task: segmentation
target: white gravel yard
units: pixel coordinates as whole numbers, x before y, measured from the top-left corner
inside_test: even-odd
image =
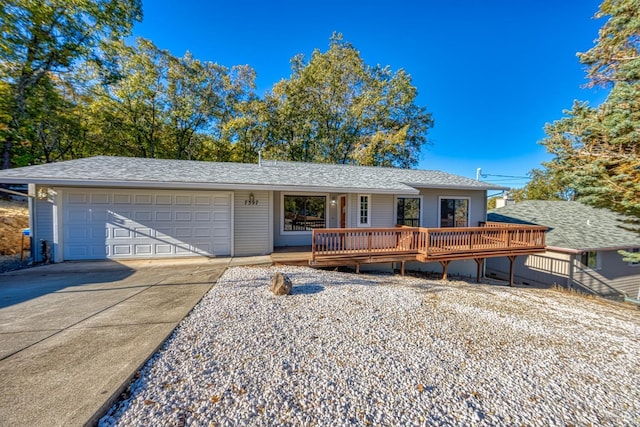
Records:
[[[605,425],[640,426],[640,310],[558,291],[439,281],[387,275],[359,275],[315,270],[299,267],[237,267],[228,270],[141,371],[128,398],[115,404],[100,421],[100,426],[129,425],[299,425],[328,426],[351,425]],[[294,283],[292,295],[278,298],[267,290],[273,272],[282,270]]]

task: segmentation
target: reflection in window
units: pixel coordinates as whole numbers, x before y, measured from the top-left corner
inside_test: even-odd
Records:
[[[396,224],[414,227],[420,227],[420,198],[398,197],[397,200],[397,215]]]
[[[325,217],[326,207],[326,196],[284,195],[284,231],[310,231],[315,228],[326,228],[326,221]]]
[[[585,252],[581,254],[581,259],[580,261],[582,264],[584,266],[591,269],[597,269],[597,252],[593,251],[588,251],[590,252]]]
[[[440,215],[440,227],[467,227],[469,223],[469,199],[455,199],[441,198]]]

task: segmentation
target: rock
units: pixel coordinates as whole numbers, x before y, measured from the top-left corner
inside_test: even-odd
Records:
[[[278,272],[273,275],[271,280],[270,291],[277,295],[290,295],[292,287],[292,283],[288,276],[287,276],[282,273]]]

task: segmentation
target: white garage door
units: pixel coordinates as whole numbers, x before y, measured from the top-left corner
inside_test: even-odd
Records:
[[[203,255],[208,256],[228,256],[231,252],[231,192],[181,191],[110,190],[94,189],[72,189],[64,192],[63,205],[63,252],[65,260],[117,258],[136,258],[173,257]]]

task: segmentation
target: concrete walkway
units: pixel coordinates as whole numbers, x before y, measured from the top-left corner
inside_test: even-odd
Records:
[[[121,262],[75,262],[36,267],[0,275],[0,426],[77,426],[96,423],[147,359],[160,347],[176,326],[190,311],[230,265],[270,263],[268,257],[231,259],[203,259]]]

